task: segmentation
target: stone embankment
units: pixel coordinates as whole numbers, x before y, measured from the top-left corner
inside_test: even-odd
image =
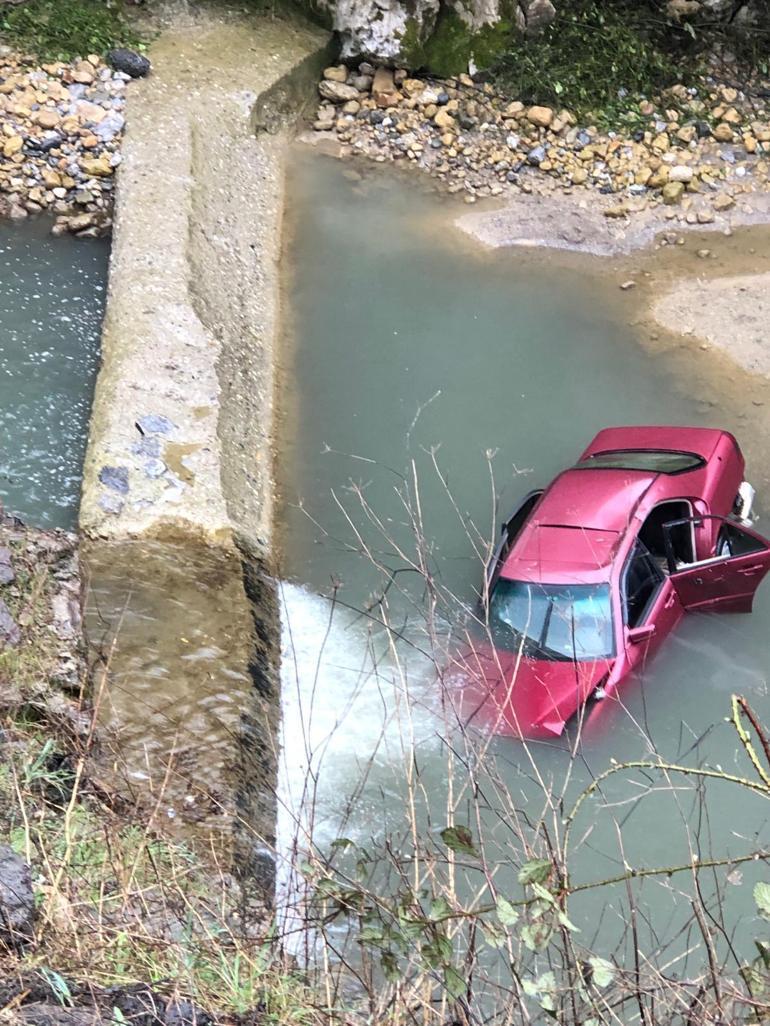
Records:
[[[582,124],[570,110],[527,105],[514,98],[502,96],[488,83],[476,84],[467,74],[451,80],[425,80],[412,77],[403,69],[394,72],[365,63],[353,68],[340,65],[327,68],[319,85],[321,101],[313,127],[319,134],[333,138],[348,153],[417,167],[450,192],[463,193],[468,203],[487,197],[596,193],[609,198],[603,205],[604,216],[621,218],[661,204],[676,208],[671,218],[681,215],[690,223],[707,224],[733,206],[737,197],[770,191],[770,110],[767,83],[756,83],[751,93],[707,80],[697,89],[677,85],[659,96],[630,107],[624,121],[634,127],[626,132],[602,131],[596,125]]]
[[[138,70],[133,64],[110,66],[94,53],[71,63],[56,61],[42,64],[33,58],[16,54],[6,45],[0,49],[0,215],[17,220],[43,212],[55,215],[54,233],[69,231],[82,235],[97,235],[109,229],[114,195],[114,174],[121,161],[120,145],[125,119],[126,86]]]

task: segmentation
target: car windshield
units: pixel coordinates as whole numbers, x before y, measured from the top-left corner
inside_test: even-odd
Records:
[[[489,621],[493,642],[497,648],[516,651],[532,658],[551,660],[587,661],[612,656],[614,649],[609,585],[542,585],[500,578],[491,594]]]
[[[658,450],[618,450],[599,453],[587,457],[576,465],[576,469],[590,469],[595,468],[649,471],[657,473],[677,474],[703,466],[705,461],[700,457],[692,453]]]

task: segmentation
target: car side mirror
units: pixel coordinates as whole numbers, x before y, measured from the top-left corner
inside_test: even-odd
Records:
[[[627,633],[627,639],[630,644],[637,645],[649,639],[655,634],[656,628],[656,624],[648,624],[629,629]]]

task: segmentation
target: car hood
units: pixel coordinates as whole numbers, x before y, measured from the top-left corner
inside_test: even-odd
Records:
[[[614,659],[601,659],[582,662],[531,659],[516,652],[501,651],[485,645],[475,644],[459,657],[458,682],[461,688],[461,710],[465,722],[503,735],[534,738],[559,736],[568,721],[597,686],[611,671]]]

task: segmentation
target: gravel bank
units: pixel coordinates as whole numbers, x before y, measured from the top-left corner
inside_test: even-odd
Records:
[[[92,54],[79,61],[42,63],[14,52],[10,47],[0,45],[0,215],[17,221],[44,211],[55,215],[54,233],[69,231],[82,235],[94,235],[110,229],[115,171],[121,161],[120,145],[125,121],[124,113],[127,84],[132,76],[107,66],[99,56]]]

